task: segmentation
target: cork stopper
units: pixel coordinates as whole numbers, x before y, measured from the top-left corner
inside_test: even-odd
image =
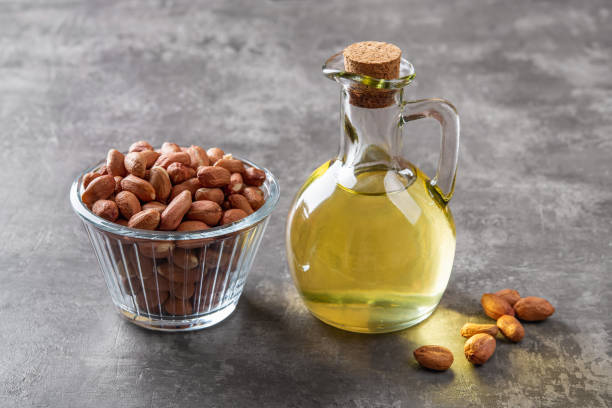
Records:
[[[373,41],[367,41],[353,44],[345,48],[343,52],[345,71],[351,73],[362,75],[367,75],[379,79],[398,79],[400,70],[401,51],[397,46],[388,43]],[[394,98],[395,91],[391,90],[377,89],[361,84],[355,84],[349,89],[350,103],[356,106],[367,108],[381,108],[389,106],[395,103]]]

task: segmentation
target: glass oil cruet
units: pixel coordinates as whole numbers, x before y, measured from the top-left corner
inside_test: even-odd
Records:
[[[323,67],[323,74],[341,84],[341,141],[338,155],[315,170],[299,190],[290,210],[286,232],[286,243],[289,264],[295,284],[307,308],[319,319],[333,326],[354,332],[375,333],[389,332],[412,326],[425,319],[434,311],[447,285],[452,267],[455,249],[455,227],[449,204],[454,188],[459,142],[459,119],[455,109],[449,102],[441,99],[403,101],[403,90],[414,78],[413,66],[401,56],[401,50],[393,44],[377,42],[355,43],[329,59]],[[403,130],[411,120],[432,117],[440,123],[442,131],[441,151],[436,175],[432,180],[409,161],[401,157]]]

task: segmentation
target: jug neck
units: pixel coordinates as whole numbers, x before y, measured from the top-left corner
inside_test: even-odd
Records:
[[[395,102],[383,108],[369,108],[361,107],[351,103],[351,95],[350,86],[344,85],[341,92],[341,140],[337,159],[341,162],[343,166],[360,170],[374,169],[379,170],[402,169],[398,160],[402,149],[401,126],[402,102],[402,89],[388,91]]]

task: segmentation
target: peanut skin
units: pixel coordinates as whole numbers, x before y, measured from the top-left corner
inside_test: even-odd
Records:
[[[181,222],[184,215],[189,211],[192,201],[190,192],[186,190],[181,193],[171,201],[162,213],[159,228],[161,230],[175,230]]]
[[[504,336],[508,339],[513,342],[518,342],[522,340],[525,334],[524,329],[520,322],[513,316],[507,315],[502,315],[497,321],[497,326]]]
[[[414,357],[420,365],[431,370],[438,371],[444,371],[450,368],[454,360],[452,352],[448,349],[442,346],[433,345],[421,346],[413,352]]]
[[[494,337],[485,333],[479,333],[469,338],[464,345],[464,352],[467,360],[472,363],[478,365],[483,364],[488,361],[495,351],[496,345],[496,341]]]

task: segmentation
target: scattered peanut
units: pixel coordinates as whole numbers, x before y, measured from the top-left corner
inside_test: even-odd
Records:
[[[530,297],[522,298],[514,304],[514,309],[519,319],[526,321],[540,321],[544,320],[550,316],[555,312],[555,308],[545,299],[540,297],[535,297]]]
[[[519,342],[524,336],[524,329],[520,322],[513,316],[507,315],[502,315],[497,321],[497,326],[500,330],[504,336],[513,342]]]
[[[426,368],[437,371],[445,371],[452,365],[454,358],[452,352],[448,349],[442,346],[432,345],[427,345],[417,348],[413,353],[414,357],[420,365]]]
[[[496,336],[498,332],[498,327],[493,324],[485,324],[467,323],[461,328],[460,332],[461,336],[468,338],[480,333],[486,333],[492,336]]]
[[[481,304],[486,314],[490,317],[496,320],[503,315],[510,315],[514,316],[514,311],[508,302],[502,298],[494,294],[488,293],[482,294]]]
[[[468,339],[464,346],[464,353],[468,361],[474,364],[484,364],[494,353],[496,346],[496,341],[494,337],[489,334],[483,333],[478,333]]]
[[[504,289],[495,293],[495,296],[496,295],[507,301],[510,306],[514,306],[515,303],[520,299],[520,295],[518,291],[511,289]]]

